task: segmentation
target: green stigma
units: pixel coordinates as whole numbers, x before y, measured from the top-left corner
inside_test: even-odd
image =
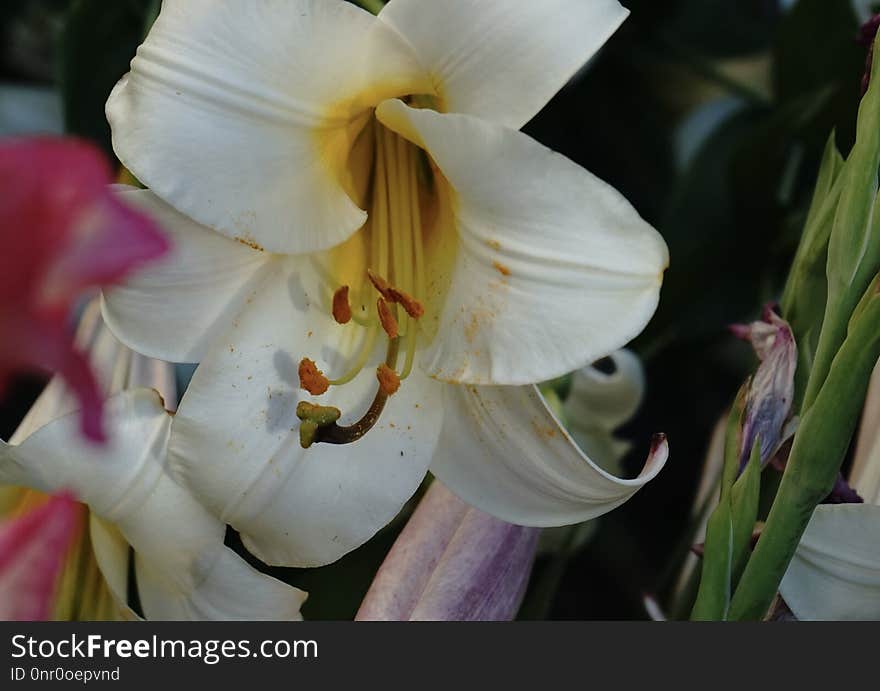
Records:
[[[299,429],[301,448],[309,448],[315,441],[316,436],[320,428],[335,424],[342,414],[338,408],[327,406],[322,406],[302,401],[297,404],[296,415],[302,421]]]

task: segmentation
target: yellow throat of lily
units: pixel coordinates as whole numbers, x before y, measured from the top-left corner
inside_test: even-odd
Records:
[[[411,374],[419,341],[429,339],[434,317],[426,326],[423,319],[436,301],[429,296],[442,291],[442,271],[430,270],[430,284],[426,264],[436,265],[439,260],[449,266],[452,259],[437,231],[444,226],[439,221],[451,198],[442,176],[422,149],[380,123],[371,112],[366,122],[358,117],[351,129],[361,127],[347,153],[344,177],[352,197],[361,201],[368,210],[368,222],[350,239],[331,252],[335,289],[328,302],[334,318],[341,328],[351,329],[352,356],[347,370],[331,378],[324,374],[310,358],[302,358],[298,370],[301,388],[318,397],[331,387],[344,385],[355,379],[374,354],[379,337],[387,339],[384,361],[376,369],[378,388],[372,404],[357,422],[344,427],[335,424],[342,413],[337,408],[302,402],[298,405],[301,445],[306,449],[314,443],[348,444],[358,440],[376,424],[387,401]],[[431,96],[405,98],[410,105],[437,106],[437,101]]]

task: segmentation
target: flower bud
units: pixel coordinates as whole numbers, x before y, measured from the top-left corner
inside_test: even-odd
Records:
[[[540,530],[512,525],[470,507],[435,480],[397,540],[379,570],[357,614],[357,620],[424,620],[441,621],[510,620],[515,616],[528,581]]]
[[[731,330],[739,337],[751,342],[761,362],[749,385],[746,403],[740,457],[740,468],[744,467],[756,438],[760,438],[762,465],[767,463],[783,441],[783,428],[790,414],[794,392],[794,379],[797,363],[797,348],[790,326],[768,306],[764,309],[763,319],[748,325],[735,325]]]

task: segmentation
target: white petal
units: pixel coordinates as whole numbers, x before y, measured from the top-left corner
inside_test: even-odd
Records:
[[[126,75],[113,90],[106,108],[112,128],[114,149],[121,161],[144,183],[182,212],[230,237],[257,243],[272,252],[306,252],[326,248],[342,241],[362,225],[366,217],[345,191],[346,156],[357,130],[347,128],[354,118],[385,97],[425,91],[423,74],[401,39],[370,14],[342,0],[174,0],[163,3],[161,12]]]
[[[339,446],[320,443],[304,450],[300,445],[295,407],[300,399],[337,407],[344,413],[340,424],[351,424],[365,413],[377,390],[374,360],[351,382],[316,398],[299,389],[297,368],[302,357],[312,358],[329,377],[339,376],[348,368],[341,352],[359,332],[354,325],[340,326],[330,317],[330,290],[322,291],[322,270],[317,259],[291,258],[261,293],[242,313],[226,337],[199,366],[175,416],[171,445],[172,462],[180,479],[225,522],[240,531],[247,548],[266,563],[310,567],[331,562],[362,544],[393,518],[423,480],[443,421],[439,385],[415,371],[389,400],[377,425],[355,444]]]
[[[528,122],[604,43],[617,29],[629,13],[615,0],[519,0],[501,3],[482,0],[393,0],[381,11],[380,18],[395,28],[410,42],[424,67],[432,74],[447,111],[472,114],[518,129]]]
[[[256,570],[230,549],[214,542],[210,549],[201,548],[197,551],[198,561],[192,560],[187,564],[186,578],[182,583],[179,575],[163,564],[135,555],[138,591],[146,618],[153,620],[262,620],[280,621],[301,620],[300,608],[307,598],[306,593]]]
[[[127,605],[130,550],[130,546],[116,527],[91,513],[89,517],[90,538],[95,559],[109,589],[121,618],[128,620],[137,620],[142,619]]]
[[[254,571],[233,554],[236,566],[223,543],[226,527],[166,473],[166,454],[171,420],[155,391],[140,390],[119,394],[108,401],[106,412],[112,436],[106,445],[99,448],[78,437],[76,413],[49,423],[17,446],[0,445],[0,479],[48,492],[69,488],[99,516],[115,525],[124,539],[134,548],[136,563],[145,565],[145,590],[141,592],[146,618],[216,617],[221,618],[297,618],[304,593]],[[117,565],[106,574],[117,598],[122,587],[118,569],[120,557],[119,545],[102,542],[105,564]]]
[[[815,620],[880,620],[880,517],[880,506],[865,504],[841,504],[837,505],[821,505],[817,507],[780,587],[780,593],[798,619]]]
[[[668,455],[666,441],[658,439],[641,474],[636,479],[619,479],[606,472],[581,452],[549,410],[536,387],[482,387],[447,385],[443,432],[430,470],[450,489],[471,505],[513,524],[542,527],[572,524],[595,518],[621,505],[660,471]]]
[[[880,435],[878,431],[880,427],[880,362],[872,374],[863,410],[855,453],[849,477],[849,483],[867,503],[880,504]]]
[[[562,156],[554,153],[523,134],[464,115],[444,115],[428,110],[415,110],[394,99],[381,104],[376,113],[385,124],[427,150],[456,192],[454,200],[459,247],[438,334],[423,363],[429,374],[443,380],[481,384],[527,384],[549,379],[579,368],[627,343],[643,329],[656,308],[663,271],[669,262],[665,242],[614,189]]]
[[[0,482],[23,485],[48,493],[68,489],[100,515],[114,522],[117,516],[124,515],[129,503],[136,503],[149,493],[163,470],[170,420],[155,392],[144,390],[116,396],[108,402],[106,413],[112,435],[104,446],[97,446],[81,438],[75,428],[75,415],[68,415],[43,426],[16,447],[4,444],[0,447]]]
[[[621,459],[629,449],[629,443],[614,438],[613,431],[631,418],[639,407],[644,391],[644,373],[639,357],[630,351],[620,350],[610,355],[616,369],[610,375],[591,365],[573,373],[572,386],[563,408],[568,431],[583,451],[605,469],[610,470],[617,468]]]
[[[270,272],[273,256],[216,234],[179,213],[148,191],[139,190],[123,193],[125,200],[147,211],[162,225],[172,242],[171,251],[163,258],[145,267],[129,278],[125,284],[105,291],[103,311],[106,322],[120,340],[133,349],[146,355],[173,362],[197,362],[204,356],[212,342],[228,328],[233,318]]]

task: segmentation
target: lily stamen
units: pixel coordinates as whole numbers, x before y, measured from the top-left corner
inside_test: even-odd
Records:
[[[387,301],[394,302],[394,299],[391,286],[389,282],[376,273],[371,269],[367,269],[367,276],[374,287]]]
[[[400,386],[400,378],[397,373],[386,364],[384,363],[377,368],[377,379],[379,383],[380,389],[384,394],[388,396],[392,395],[398,391]]]
[[[349,300],[349,285],[343,285],[334,292],[332,303],[332,314],[337,323],[342,324],[348,323],[352,318],[352,312]]]
[[[398,337],[399,333],[399,328],[398,323],[395,317],[384,298],[379,297],[377,301],[377,308],[379,319],[383,329],[391,340]]]
[[[316,396],[324,393],[328,390],[330,383],[326,376],[318,368],[315,362],[307,358],[303,358],[299,364],[298,371],[301,388]]]
[[[383,411],[389,395],[380,384],[379,388],[370,406],[364,416],[352,425],[343,427],[336,424],[335,420],[326,424],[308,425],[305,440],[301,428],[300,439],[303,448],[307,448],[313,443],[325,443],[340,445],[352,443],[363,437],[378,421]],[[389,341],[385,365],[389,370],[395,366],[399,348],[399,338]],[[301,402],[297,409],[298,417],[301,408],[306,410]],[[314,420],[305,420],[301,426]]]
[[[424,307],[418,300],[404,292],[393,287],[392,286],[389,290],[394,302],[400,304],[409,316],[413,319],[418,319],[423,316],[425,311]]]
[[[364,310],[364,316],[352,314],[349,283],[338,287],[333,294],[331,309],[334,320],[340,324],[354,323],[367,328],[347,373],[337,379],[326,379],[311,360],[304,359],[301,364],[300,382],[303,389],[314,395],[325,392],[329,386],[337,386],[351,382],[360,374],[374,350],[376,336],[381,328],[390,340],[386,361],[375,370],[379,389],[369,409],[357,423],[343,428],[333,422],[317,426],[313,419],[302,419],[301,442],[305,448],[316,442],[342,444],[356,441],[375,425],[388,397],[396,393],[413,368],[419,332],[417,321],[425,314],[425,308],[416,295],[424,295],[424,254],[420,222],[418,168],[420,161],[417,149],[410,143],[377,123],[374,129],[376,155],[372,180],[372,204],[369,225],[369,256],[358,298],[360,303],[370,283],[377,292],[376,312]],[[405,337],[406,343],[402,372],[398,373],[395,367],[400,344]]]

